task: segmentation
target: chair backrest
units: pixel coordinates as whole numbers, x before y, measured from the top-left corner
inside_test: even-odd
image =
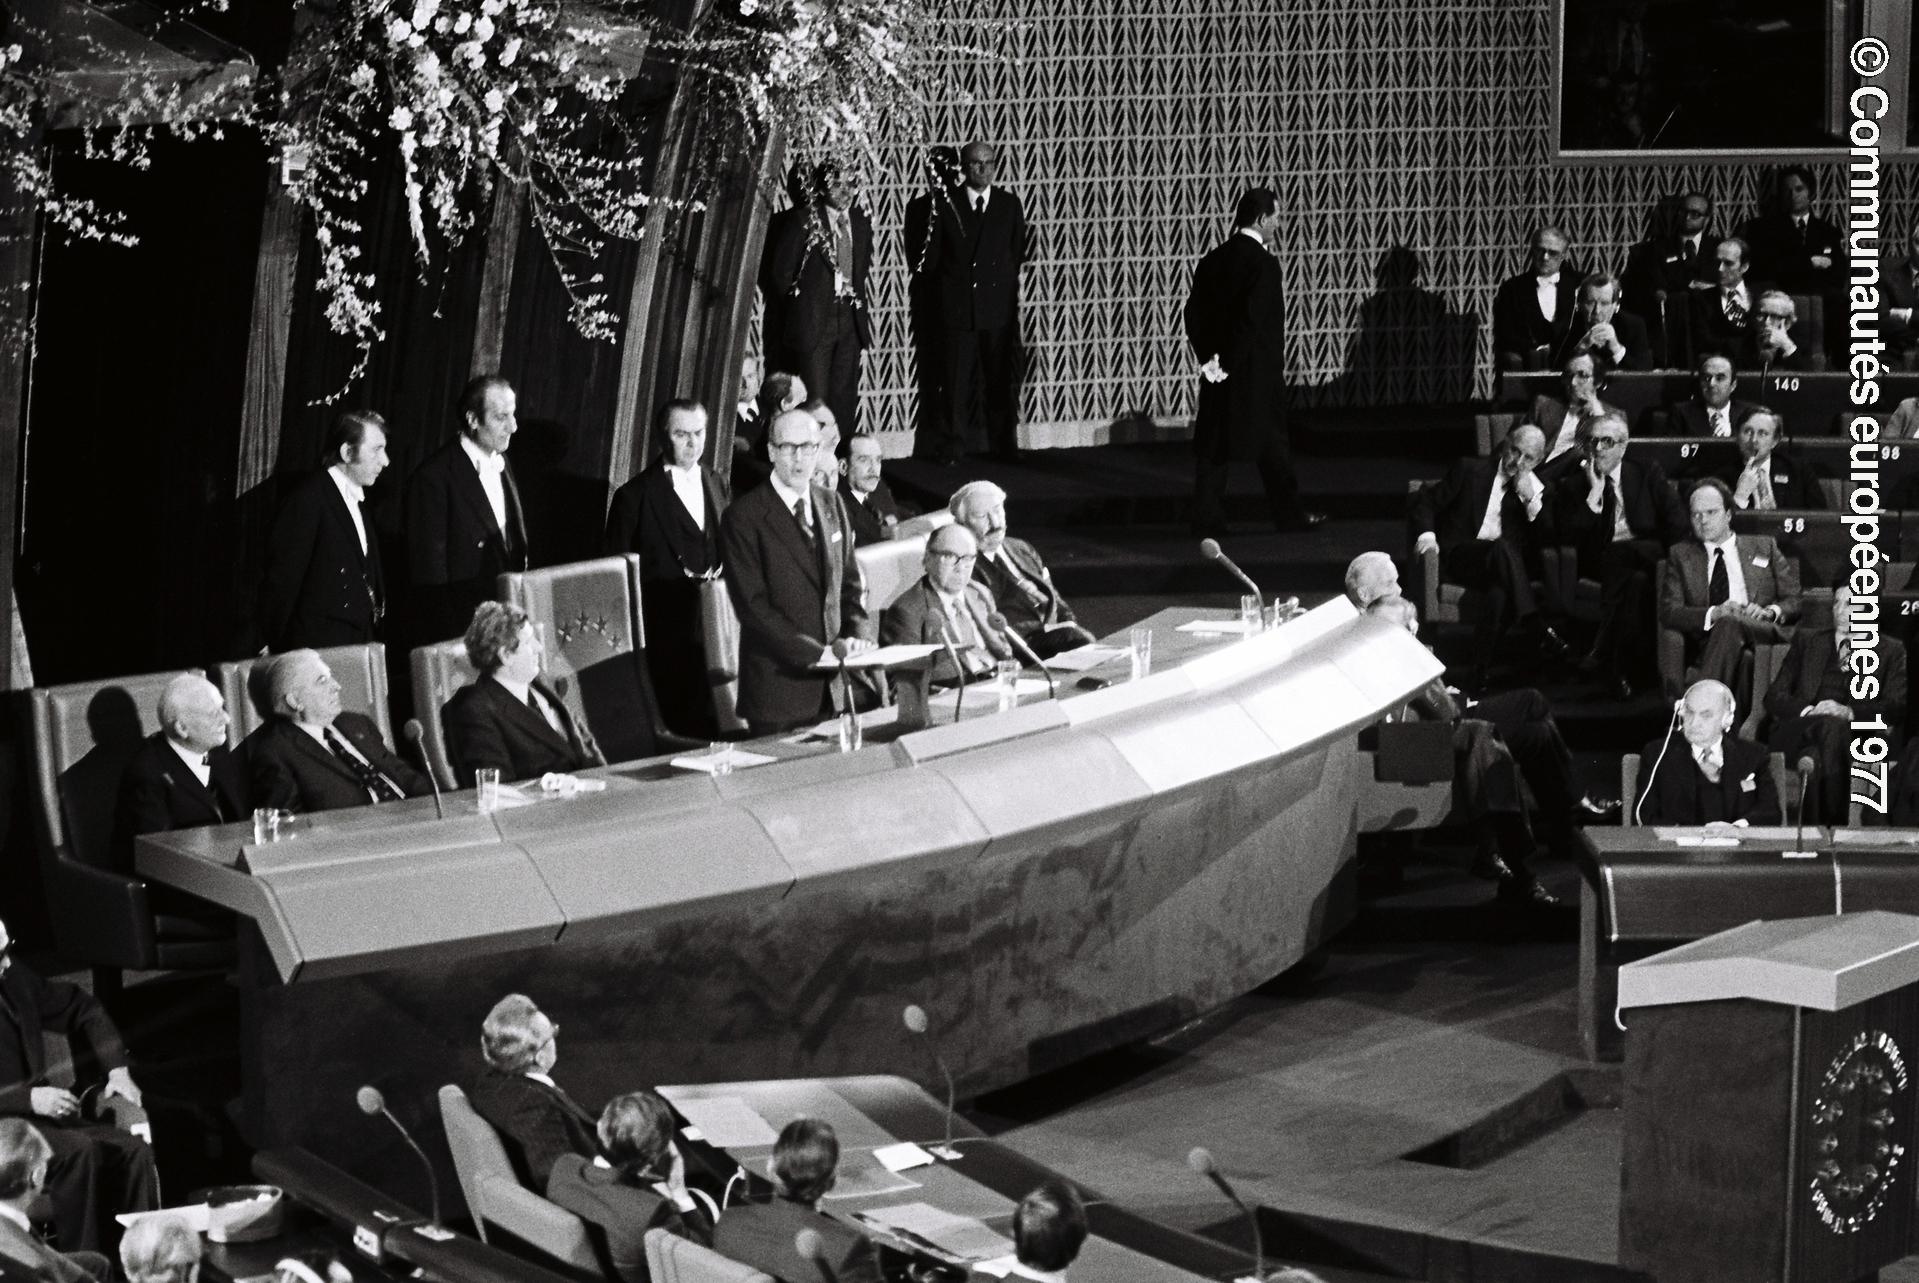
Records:
[[[865,603],[868,614],[874,618],[900,598],[924,574],[923,563],[927,539],[931,531],[927,531],[861,547],[856,554],[865,584]]]
[[[318,653],[340,685],[342,708],[365,714],[375,722],[388,744],[394,744],[384,643],[373,643],[320,649]],[[244,738],[271,717],[270,701],[265,688],[268,656],[254,656],[222,664],[220,682],[233,718],[237,738]]]
[[[1621,825],[1628,827],[1636,827],[1635,808],[1637,799],[1641,765],[1640,753],[1628,753],[1621,757]],[[1797,794],[1789,791],[1787,770],[1783,753],[1770,753],[1767,758],[1768,772],[1772,778],[1781,807],[1783,821],[1789,824],[1797,821]]]
[[[732,1260],[711,1249],[662,1229],[647,1230],[644,1240],[650,1283],[776,1283],[770,1276],[752,1267]]]
[[[440,1111],[457,1178],[480,1239],[487,1240],[487,1221],[485,1216],[484,1178],[490,1176],[517,1181],[510,1159],[492,1126],[478,1115],[459,1086],[447,1083],[438,1090]]]
[[[1482,457],[1490,456],[1503,442],[1506,436],[1524,421],[1525,414],[1513,412],[1500,412],[1474,415],[1476,446],[1477,453]]]
[[[1795,320],[1790,330],[1790,335],[1795,344],[1806,349],[1819,370],[1826,369],[1824,346],[1825,340],[1825,310],[1823,296],[1816,294],[1796,294],[1791,296],[1795,307]]]
[[[443,789],[452,790],[459,787],[449,756],[441,713],[446,703],[457,690],[477,679],[478,674],[469,661],[463,640],[453,640],[416,648],[411,652],[410,663],[415,716],[423,727],[423,744],[427,761]]]
[[[1689,299],[1690,291],[1675,291],[1668,294],[1664,304],[1664,326],[1666,338],[1666,360],[1670,368],[1691,369],[1694,363],[1691,339]]]
[[[653,755],[663,732],[644,659],[645,642],[640,607],[639,557],[631,553],[499,576],[498,598],[522,607],[541,628],[546,647],[546,673],[549,684],[593,733],[610,763]]]
[[[495,1129],[473,1109],[461,1087],[449,1083],[440,1089],[438,1102],[457,1176],[471,1216],[483,1242],[487,1239],[489,1225],[590,1277],[600,1270],[600,1261],[584,1219],[521,1185]]]

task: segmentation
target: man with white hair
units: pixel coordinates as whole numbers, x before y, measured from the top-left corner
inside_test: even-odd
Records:
[[[157,708],[161,730],[145,740],[126,767],[119,794],[118,831],[127,836],[238,821],[250,815],[249,793],[241,765],[226,745],[231,721],[219,689],[196,671],[175,677],[164,689]]]
[[[323,659],[313,650],[292,651],[268,661],[266,680],[272,714],[242,745],[250,768],[254,799],[260,805],[298,811],[318,811],[374,804],[427,794],[432,788],[426,777],[391,751],[373,720],[362,713],[342,711],[340,685]]]
[[[1769,289],[1759,295],[1750,319],[1750,331],[1740,365],[1761,370],[1762,376],[1774,372],[1809,372],[1823,370],[1825,366],[1824,356],[1798,344],[1789,331],[1797,321],[1796,305],[1791,295],[1777,289]]]
[[[1054,585],[1045,564],[1031,544],[1008,536],[1005,510],[1006,492],[995,484],[984,480],[969,483],[952,494],[947,507],[955,519],[972,531],[979,545],[972,576],[988,590],[1011,626],[1042,659],[1094,641],[1091,634],[1077,623],[1073,610]]]
[[[1402,596],[1397,568],[1390,555],[1382,551],[1366,551],[1358,555],[1350,562],[1344,577],[1344,593],[1355,607],[1364,610],[1378,600]]]
[[[108,1283],[112,1273],[108,1259],[94,1252],[61,1253],[47,1246],[33,1231],[28,1213],[46,1183],[53,1151],[41,1134],[23,1119],[0,1119],[0,1279],[25,1283]]]
[[[1781,824],[1782,811],[1768,767],[1766,747],[1732,736],[1735,702],[1729,686],[1709,678],[1693,684],[1674,708],[1679,734],[1651,742],[1642,750],[1638,820],[1642,824],[1760,826]]]

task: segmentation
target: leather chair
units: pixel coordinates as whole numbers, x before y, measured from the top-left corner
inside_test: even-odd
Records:
[[[489,1242],[489,1227],[502,1230],[560,1262],[598,1277],[600,1266],[584,1220],[521,1185],[495,1129],[475,1112],[461,1087],[449,1083],[439,1089],[440,1110],[457,1177],[480,1239]]]
[[[1481,457],[1490,457],[1512,430],[1526,420],[1527,415],[1523,412],[1500,412],[1474,415],[1476,453]]]
[[[1629,753],[1621,757],[1621,825],[1629,827],[1639,827],[1635,815],[1641,766],[1641,754]],[[1768,769],[1781,803],[1782,819],[1785,824],[1795,823],[1797,815],[1797,793],[1790,789],[1789,778],[1783,754],[1771,753],[1767,757]]]
[[[121,970],[192,970],[224,968],[234,959],[231,934],[201,918],[154,912],[147,883],[126,870],[113,849],[120,783],[127,763],[145,737],[159,730],[157,700],[178,672],[169,672],[35,689],[29,693],[37,788],[36,827],[43,878],[57,953],[95,968],[96,993],[118,990]]]
[[[894,539],[860,548],[856,553],[865,583],[865,602],[868,613],[875,618],[914,585],[924,573],[923,562],[927,539],[933,531],[953,521],[949,513],[936,512],[909,519],[896,528]]]
[[[644,1237],[648,1273],[651,1283],[775,1283],[770,1276],[750,1266],[735,1261],[699,1244],[656,1228],[647,1231]]]
[[[382,642],[329,648],[317,651],[341,686],[342,708],[365,714],[375,722],[388,745],[395,743],[390,711],[385,648]],[[243,739],[272,715],[265,681],[268,658],[257,656],[228,662],[221,667],[221,685],[234,721],[236,738]]]
[[[460,787],[448,753],[441,711],[455,692],[477,679],[478,674],[471,664],[463,640],[452,640],[416,648],[411,652],[410,663],[415,716],[423,728],[422,743],[427,763],[443,790],[453,791]]]
[[[639,557],[631,553],[499,576],[498,598],[522,607],[542,629],[546,650],[546,678],[571,711],[592,731],[609,762],[621,762],[704,746],[667,730],[661,720],[644,656],[644,633],[640,608]]]

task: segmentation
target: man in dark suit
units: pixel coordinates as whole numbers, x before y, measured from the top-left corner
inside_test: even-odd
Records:
[[[388,465],[386,422],[372,411],[348,411],[338,415],[328,435],[328,467],[299,483],[282,505],[269,542],[260,600],[261,629],[270,652],[370,643],[378,637],[387,605],[378,536],[365,506],[367,492]]]
[[[157,711],[162,729],[145,740],[127,766],[120,788],[117,828],[125,837],[242,820],[252,813],[242,765],[226,746],[230,721],[220,690],[195,672],[176,677],[163,692]],[[130,842],[124,849],[130,860]]]
[[[1545,368],[1561,368],[1571,355],[1588,351],[1604,357],[1609,369],[1646,370],[1652,368],[1651,344],[1643,321],[1620,308],[1621,285],[1618,278],[1609,273],[1593,273],[1582,280],[1577,293],[1573,321],[1551,348]]]
[[[707,435],[708,412],[697,400],[675,399],[663,406],[654,426],[662,449],[655,463],[617,489],[609,511],[604,546],[606,555],[637,553],[641,560],[641,603],[648,668],[664,722],[674,731],[710,740],[719,734],[707,666],[701,603],[702,584],[722,574],[720,531],[725,502],[717,476],[701,463]]]
[[[442,713],[448,752],[461,788],[474,787],[477,769],[498,769],[502,780],[534,780],[548,773],[569,773],[606,763],[591,733],[540,678],[545,648],[532,621],[520,606],[485,601],[478,606],[464,638],[469,659],[481,676],[451,696]]]
[[[1649,606],[1653,571],[1671,545],[1683,537],[1687,522],[1676,492],[1657,462],[1627,457],[1630,431],[1623,414],[1609,414],[1589,424],[1582,445],[1583,460],[1555,480],[1550,501],[1556,532],[1576,548],[1580,573],[1601,580],[1601,618],[1594,645],[1580,666],[1600,676],[1613,696],[1630,699],[1633,683],[1647,667],[1652,638]]]
[[[1759,370],[1762,376],[1782,372],[1816,372],[1826,369],[1825,354],[1799,342],[1792,331],[1797,322],[1797,305],[1791,295],[1776,289],[1760,291],[1744,340],[1734,357],[1741,367]]]
[[[1888,259],[1881,264],[1882,336],[1887,346],[1886,365],[1897,370],[1912,370],[1919,361],[1919,223],[1909,231],[1906,255],[1896,260]]]
[[[1546,357],[1563,339],[1573,324],[1578,276],[1567,261],[1569,241],[1560,228],[1550,226],[1539,228],[1530,241],[1528,270],[1502,282],[1495,295],[1492,322],[1496,369],[1502,371],[1550,368]]]
[[[461,396],[463,428],[459,436],[423,461],[408,482],[406,520],[410,570],[425,639],[434,640],[461,635],[477,603],[493,598],[499,573],[528,569],[528,542],[519,490],[505,452],[517,428],[515,391],[504,378],[494,373],[472,379]]]
[[[779,350],[811,391],[831,405],[836,419],[848,432],[856,429],[862,353],[873,342],[866,290],[873,249],[872,225],[866,211],[854,204],[854,190],[836,161],[824,161],[815,169],[811,193],[801,215],[787,219],[771,249],[770,279],[780,297],[777,316],[783,329]]]
[[[979,545],[968,527],[954,522],[929,534],[923,560],[924,576],[883,612],[880,635],[882,645],[950,642],[969,681],[991,675],[998,661],[1017,658],[1012,648],[990,622],[996,604],[985,586],[972,578]],[[936,684],[956,681],[953,659],[943,652],[936,654],[930,680]]]
[[[774,470],[769,482],[738,499],[724,512],[722,542],[728,589],[741,626],[738,710],[756,735],[814,723],[836,706],[843,694],[828,676],[831,663],[871,648],[874,627],[863,605],[864,584],[845,507],[833,492],[811,485],[820,427],[803,409],[780,413],[768,430]]]
[[[1576,465],[1580,459],[1579,442],[1592,423],[1603,416],[1621,412],[1603,399],[1611,368],[1606,354],[1587,350],[1569,356],[1561,368],[1561,396],[1536,394],[1524,420],[1540,429],[1544,443],[1540,479],[1550,486],[1563,471]]]
[[[1847,822],[1850,787],[1850,749],[1852,720],[1883,722],[1886,742],[1895,753],[1902,743],[1907,704],[1907,655],[1903,642],[1889,635],[1879,635],[1873,654],[1854,645],[1848,626],[1853,620],[1850,588],[1843,582],[1834,589],[1832,608],[1833,628],[1798,628],[1779,670],[1762,699],[1770,719],[1768,746],[1792,762],[1809,753],[1818,764],[1818,782],[1809,792],[1807,822],[1842,825]]]
[[[341,711],[339,684],[317,652],[302,649],[269,660],[265,681],[272,714],[241,746],[250,770],[253,798],[259,805],[308,812],[359,806],[423,795],[432,790],[427,777],[390,751],[374,721],[362,713]]]
[[[1737,358],[1747,347],[1749,317],[1756,304],[1756,292],[1747,278],[1751,267],[1747,243],[1737,237],[1727,237],[1713,251],[1716,283],[1712,289],[1695,291],[1688,298],[1689,349],[1696,360],[1710,352]]]
[[[1269,187],[1243,192],[1236,208],[1232,234],[1198,262],[1183,313],[1184,328],[1202,378],[1193,426],[1196,465],[1194,533],[1211,536],[1227,532],[1224,498],[1231,461],[1256,461],[1272,521],[1280,531],[1307,530],[1325,519],[1301,508],[1288,435],[1284,337],[1285,319],[1282,273],[1268,247],[1279,223],[1278,199]]]
[[[1675,543],[1668,554],[1660,612],[1661,624],[1684,635],[1688,660],[1687,681],[1710,678],[1731,688],[1741,663],[1756,643],[1788,640],[1800,608],[1799,570],[1793,559],[1784,555],[1770,537],[1732,534],[1729,490],[1719,478],[1708,478],[1694,484],[1687,499],[1693,538]]]
[[[841,476],[838,488],[853,526],[856,546],[864,546],[889,540],[903,513],[882,473],[881,450],[878,438],[871,434],[856,434],[847,441],[845,458],[839,465]]]
[[[796,162],[788,167],[784,185],[788,199],[788,205],[770,215],[766,229],[758,282],[762,298],[762,345],[765,370],[791,369],[791,357],[786,346],[787,323],[784,311],[790,296],[790,281],[780,281],[775,273],[776,249],[786,240],[790,224],[804,224],[811,210],[813,185],[810,173],[803,164]]]
[[[47,980],[12,959],[13,942],[4,923],[0,923],[0,1118],[31,1119],[52,1152],[46,1163],[46,1186],[53,1205],[53,1222],[63,1247],[103,1251],[119,1238],[113,1216],[158,1206],[158,1179],[150,1147],[138,1138],[97,1117],[109,1098],[119,1098],[138,1109],[143,1095],[129,1073],[126,1048],[111,1018],[92,996],[71,983]],[[79,1094],[48,1084],[43,1038],[48,1031],[82,1039],[107,1077],[92,1115]]]
[[[522,1183],[543,1194],[556,1159],[567,1153],[591,1157],[597,1153],[597,1121],[594,1115],[555,1083],[550,1075],[557,1061],[557,1026],[525,995],[509,994],[496,1003],[483,1022],[481,1047],[486,1066],[469,1095],[475,1111],[495,1129]]]
[[[1049,1179],[1026,1195],[1017,1206],[1013,1221],[1015,1257],[1023,1277],[1051,1280],[1062,1283],[1090,1232],[1084,1205],[1073,1187],[1060,1179]]]
[[[840,1147],[831,1124],[811,1118],[798,1118],[784,1125],[770,1159],[777,1195],[768,1203],[737,1203],[725,1213],[715,1231],[714,1246],[722,1255],[762,1271],[785,1283],[809,1283],[824,1276],[842,1283],[879,1283],[883,1278],[875,1245],[843,1222],[817,1211],[818,1202],[835,1186]],[[812,1230],[820,1238],[825,1268],[799,1255],[794,1239],[801,1230]]]
[[[924,457],[937,457],[946,435],[950,398],[946,391],[939,283],[931,264],[937,215],[942,204],[956,201],[965,182],[958,149],[943,145],[929,148],[925,166],[926,188],[906,204],[902,220],[901,257],[909,272],[909,325],[914,353],[917,395],[915,454]]]
[[[1712,256],[1720,238],[1710,227],[1714,207],[1709,196],[1696,190],[1679,198],[1673,211],[1676,222],[1663,222],[1654,235],[1630,247],[1623,276],[1624,306],[1643,320],[1666,364],[1679,364],[1688,359],[1684,349],[1685,334],[1668,336],[1665,332],[1666,303],[1671,296],[1686,297],[1691,291],[1711,288],[1716,270]]]
[[[1784,422],[1777,413],[1763,406],[1754,408],[1737,430],[1741,463],[1726,465],[1716,474],[1730,488],[1733,508],[1749,510],[1824,510],[1828,507],[1824,491],[1812,466],[1780,446]]]
[[[1750,244],[1756,274],[1790,294],[1822,297],[1826,314],[1836,319],[1846,316],[1844,303],[1846,240],[1838,226],[1811,211],[1815,195],[1813,171],[1804,165],[1790,164],[1775,172],[1772,195],[1773,210],[1742,224],[1738,234]],[[1843,363],[1846,353],[1844,324],[1828,326],[1826,349],[1819,356]]]
[[[972,576],[985,587],[1010,625],[1042,659],[1093,641],[1092,635],[1077,623],[1073,609],[1053,583],[1043,560],[1030,543],[1008,536],[1004,490],[989,481],[975,481],[960,488],[949,498],[949,513],[972,532],[979,546]]]
[[[594,1158],[571,1152],[560,1154],[553,1162],[545,1190],[549,1200],[585,1219],[605,1277],[618,1283],[649,1283],[644,1239],[649,1230],[656,1228],[710,1247],[714,1223],[686,1186],[684,1163],[674,1144],[674,1117],[668,1103],[651,1091],[636,1091],[613,1097],[602,1110],[596,1128],[600,1151]]]
[[[1722,683],[1708,679],[1696,682],[1686,691],[1677,711],[1681,734],[1646,744],[1641,753],[1640,797],[1635,824],[1765,826],[1782,823],[1782,812],[1764,747],[1730,735],[1735,714],[1733,692]]]
[[[1423,487],[1413,499],[1412,518],[1418,555],[1436,550],[1443,577],[1485,594],[1476,618],[1474,651],[1481,680],[1506,632],[1515,624],[1533,634],[1537,643],[1556,658],[1565,655],[1567,647],[1551,623],[1561,609],[1541,564],[1541,552],[1549,541],[1550,519],[1544,486],[1534,472],[1544,454],[1544,434],[1531,425],[1520,425],[1506,437],[1496,458],[1468,458],[1458,461],[1440,483]],[[1544,587],[1538,594],[1531,585],[1537,577]]]
[[[1732,359],[1723,353],[1712,352],[1700,357],[1695,366],[1697,392],[1693,399],[1673,405],[1669,411],[1669,433],[1679,436],[1731,438],[1758,407],[1756,403],[1733,399],[1738,382]]]
[[[1018,458],[1017,434],[1023,359],[1019,325],[1020,268],[1033,257],[1033,240],[1020,199],[1013,191],[995,183],[1000,155],[992,144],[976,140],[962,149],[963,188],[934,197],[925,269],[937,284],[946,417],[937,457],[950,464],[962,454],[988,448],[1001,457]]]
[[[34,1233],[28,1216],[46,1184],[54,1151],[39,1131],[21,1118],[0,1118],[0,1278],[12,1283],[108,1283],[113,1276],[108,1258],[95,1251],[63,1253],[50,1248]]]

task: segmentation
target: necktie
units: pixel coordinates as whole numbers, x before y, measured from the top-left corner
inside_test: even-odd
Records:
[[[1729,293],[1724,296],[1724,309],[1727,320],[1736,327],[1744,324],[1747,314],[1747,309],[1739,303],[1736,295]]]
[[[805,496],[801,496],[794,504],[792,511],[796,521],[810,549],[817,547],[817,536],[810,517],[810,507]]]
[[[375,803],[400,800],[404,795],[378,770],[351,750],[329,725],[322,734],[327,746],[339,760],[351,770],[366,789]]]
[[[556,715],[548,705],[529,687],[526,698],[526,702],[529,708],[543,719],[546,724],[556,733],[564,737],[565,732]]]
[[[1775,510],[1777,506],[1773,490],[1769,464],[1758,472],[1758,482],[1753,505],[1757,509],[1767,511]]]
[[[1713,563],[1710,576],[1708,601],[1709,607],[1725,604],[1730,597],[1729,575],[1723,556],[1723,548],[1716,546],[1713,550]]]
[[[1717,784],[1721,781],[1722,762],[1719,750],[1716,746],[1701,754],[1700,765],[1702,772],[1711,783]]]
[[[1031,579],[1020,571],[1009,554],[1002,551],[999,558],[1000,563],[1012,579],[1016,587],[1036,611],[1048,608],[1048,597]]]
[[[1720,408],[1711,411],[1711,420],[1714,437],[1731,437],[1731,428],[1728,411],[1724,408]]]

